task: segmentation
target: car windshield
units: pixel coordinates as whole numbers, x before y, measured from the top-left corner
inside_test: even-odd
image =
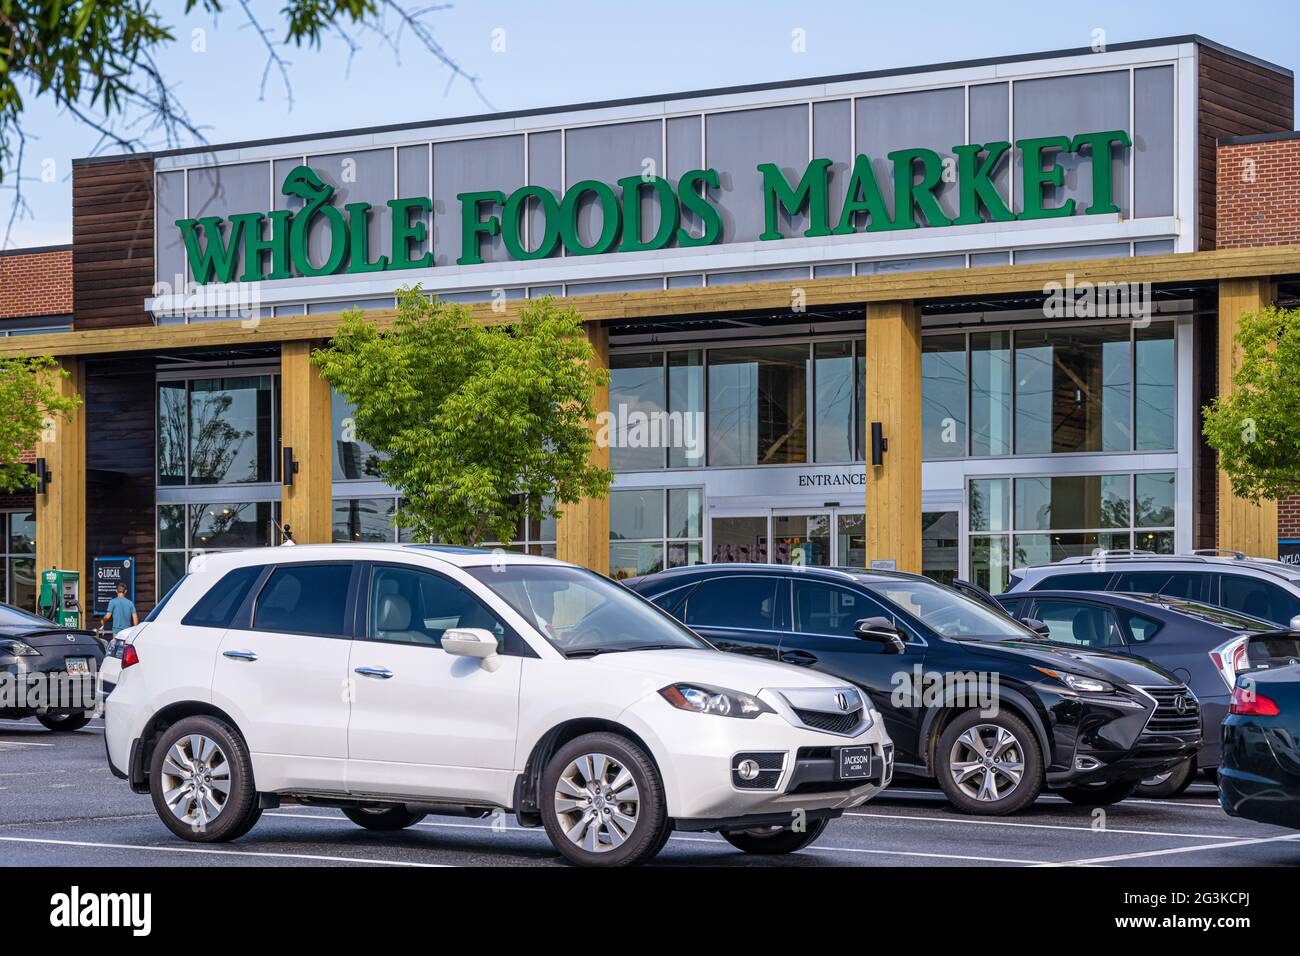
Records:
[[[34,628],[41,627],[53,629],[59,627],[51,621],[15,607],[0,603],[0,626]]]
[[[503,599],[566,656],[576,657],[616,651],[669,648],[696,649],[711,646],[648,602],[618,584],[591,571],[574,567],[547,565],[508,564],[503,566],[466,568],[467,572]]]
[[[1225,609],[1207,605],[1157,597],[1152,597],[1151,601],[1169,609],[1204,621],[1236,631],[1244,631],[1259,632],[1277,630],[1277,625],[1271,622],[1244,616]]]
[[[868,579],[861,581],[871,592],[887,601],[905,615],[924,624],[943,637],[977,640],[1036,640],[1040,637],[1014,620],[991,609],[985,605],[938,584],[920,580],[900,578],[896,579]]]

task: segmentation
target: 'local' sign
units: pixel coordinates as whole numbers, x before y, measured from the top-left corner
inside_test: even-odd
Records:
[[[1060,155],[1072,153],[1089,160],[1092,198],[1084,214],[1117,214],[1112,173],[1113,149],[1132,145],[1126,131],[1112,131],[1034,138],[955,146],[948,164],[934,149],[910,148],[888,153],[892,176],[882,187],[868,155],[856,156],[840,214],[832,221],[829,198],[831,159],[813,159],[795,184],[773,163],[759,164],[765,228],[759,240],[783,240],[780,212],[808,217],[802,236],[814,237],[1074,216],[1075,199],[1048,206],[1048,189],[1064,185]],[[675,187],[665,178],[648,175],[626,177],[613,185],[595,180],[579,181],[559,195],[542,186],[528,185],[507,193],[495,190],[460,193],[462,265],[482,264],[481,242],[499,234],[510,259],[545,259],[561,247],[572,256],[712,245],[725,241],[722,216],[708,196],[719,188],[719,172],[711,168],[685,172]],[[434,205],[429,197],[397,198],[386,202],[391,211],[391,254],[373,256],[368,242],[372,204],[357,201],[340,207],[332,201],[335,189],[308,166],[297,166],[286,176],[280,192],[304,200],[302,208],[176,220],[196,283],[229,283],[432,267],[433,249],[416,252],[430,240],[426,218]],[[1022,210],[1013,213],[998,190],[993,175],[1014,151],[1020,152]],[[598,236],[580,235],[579,210],[593,203],[603,212]],[[307,236],[316,221],[324,222],[328,239],[323,259],[313,261]],[[946,181],[957,184],[957,216],[946,215],[937,192]],[[532,206],[532,221],[541,223],[541,239],[530,248],[523,239],[524,210]],[[646,198],[655,204],[659,214],[651,236],[642,209]],[[884,190],[892,192],[894,215],[889,216]],[[699,223],[695,231],[682,224],[686,214]],[[243,270],[236,274],[242,249]]]

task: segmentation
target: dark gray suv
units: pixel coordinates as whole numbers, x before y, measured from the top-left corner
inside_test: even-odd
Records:
[[[1300,630],[1300,568],[1277,561],[1248,557],[1238,551],[1197,551],[1184,555],[1157,555],[1145,552],[1123,551],[1100,552],[1092,556],[1066,559],[1054,564],[1013,570],[1008,593],[1038,590],[1109,591],[1149,594],[1218,606],[1254,618],[1259,618],[1293,630]]]

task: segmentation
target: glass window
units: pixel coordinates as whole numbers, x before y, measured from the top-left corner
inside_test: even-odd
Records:
[[[8,571],[10,602],[17,607],[32,611],[36,611],[37,585],[35,558],[10,558],[8,565]]]
[[[333,503],[332,541],[336,543],[357,542],[393,542],[395,538],[394,518],[396,503],[394,498],[367,498],[363,499],[336,499]]]
[[[968,390],[965,335],[926,335],[922,341],[922,454],[925,459],[959,458],[966,456],[966,406]]]
[[[245,378],[196,379],[190,383],[189,448],[189,476],[191,484],[216,484],[272,481],[272,388],[270,375]]]
[[[703,495],[702,489],[696,488],[687,489],[669,489],[668,494],[668,538],[702,538],[702,517]]]
[[[267,546],[272,518],[271,502],[230,502],[190,505],[191,548],[198,550],[234,549]]]
[[[1175,502],[1175,474],[1171,472],[1140,474],[1135,476],[1135,498],[1136,526],[1143,527],[1173,526],[1175,522],[1174,512]]]
[[[333,463],[333,480],[340,481],[380,477],[379,464],[383,457],[370,445],[357,436],[354,417],[356,408],[344,395],[335,389],[331,401],[334,448]]]
[[[1011,450],[1011,333],[1006,331],[971,334],[970,339],[970,407],[971,455],[976,456],[996,456],[1009,454]]]
[[[716,517],[712,519],[712,563],[767,563],[768,543],[768,520],[766,516],[758,517]]]
[[[610,516],[611,538],[633,540],[662,538],[664,529],[664,493],[662,489],[646,490],[624,490],[612,491],[610,497]]]
[[[504,626],[480,600],[452,581],[437,574],[415,569],[380,565],[374,568],[370,589],[368,624],[368,636],[373,640],[440,647],[444,631],[454,628],[480,628],[492,632],[501,643],[505,636]]]
[[[664,569],[664,545],[662,541],[642,542],[615,541],[610,544],[610,577],[616,580],[620,580],[658,572]]]
[[[1202,599],[1209,576],[1203,573],[1174,573],[1158,571],[1132,572],[1119,572],[1110,590],[1143,594],[1155,594],[1160,596],[1195,600]],[[1051,586],[1055,586],[1055,579],[1049,579]]]
[[[1049,640],[1055,643],[1095,649],[1122,647],[1123,641],[1116,616],[1109,608],[1089,603],[1072,601],[1040,600],[1037,604],[1035,614],[1049,629]]]
[[[881,607],[865,595],[833,585],[810,581],[793,581],[794,628],[796,632],[855,638],[854,627],[859,620],[883,614]]]
[[[949,586],[957,578],[960,548],[959,515],[957,511],[922,512],[922,574]]]
[[[864,582],[864,587],[874,595],[884,600],[895,609],[924,623],[940,635],[953,638],[1006,639],[1022,640],[1030,635],[1027,630],[1004,615],[934,582],[904,578],[883,578]]]
[[[178,583],[185,574],[187,563],[187,553],[183,551],[173,551],[169,552],[159,551],[157,557],[157,566],[156,573],[157,579],[156,594],[165,595]]]
[[[1007,531],[1010,526],[1010,483],[1008,479],[975,479],[970,482],[970,502],[969,525],[971,531]]]
[[[610,431],[611,467],[616,471],[632,471],[665,467],[665,449],[670,436],[662,435],[665,400],[665,373],[663,352],[632,354],[615,354],[610,361],[610,411],[614,423]]]
[[[1300,614],[1300,600],[1282,588],[1262,580],[1238,575],[1222,575],[1220,586],[1220,602],[1224,607],[1246,615],[1271,621],[1287,627],[1292,618]]]
[[[834,342],[816,343],[814,347],[814,377],[815,387],[814,410],[815,436],[815,459],[819,462],[848,462],[853,456],[854,359],[851,340]]]
[[[1054,575],[1046,578],[1035,587],[1044,590],[1107,590],[1106,585],[1111,576],[1109,572],[1104,573],[1087,573]]]
[[[189,626],[224,628],[229,627],[236,613],[242,605],[248,593],[264,569],[264,566],[250,566],[235,569],[227,573],[200,598],[182,620],[182,624]]]
[[[993,536],[970,536],[971,558],[971,581],[995,595],[1007,590],[1009,567],[1008,539],[1004,534]]]
[[[1129,475],[1038,477],[1015,480],[1015,526],[1017,530],[1036,530],[1129,527]]]
[[[188,438],[187,391],[185,382],[159,382],[158,389],[157,479],[160,486],[184,485],[186,480],[186,458]]]
[[[772,520],[772,563],[802,566],[829,566],[831,562],[830,543],[830,516],[826,514],[809,514],[805,515],[773,515]]]
[[[1113,325],[1088,329],[1032,330],[1015,333],[1015,427],[1017,454],[1123,450],[1130,449],[1130,346],[1128,325]]]
[[[704,432],[705,384],[703,350],[673,351],[668,354],[668,394],[669,412],[675,419],[679,417],[682,441],[669,444],[669,467],[699,467],[705,464]]]
[[[864,568],[866,564],[865,529],[865,515],[856,513],[841,513],[837,515],[838,528],[836,566],[841,567]]]
[[[857,425],[855,457],[855,461],[865,461],[868,445],[867,431],[868,427],[865,414],[866,394],[866,373],[865,338],[854,340],[855,355],[856,383],[854,400]]]
[[[11,554],[34,554],[36,549],[36,529],[35,512],[21,511],[8,513],[8,549]]]
[[[500,547],[506,550],[552,558],[556,556],[556,517],[551,514],[543,517],[530,516],[520,521],[515,533],[515,538],[510,542],[484,542],[479,546],[490,549]],[[540,513],[544,515],[553,507],[553,496],[547,495],[542,497],[539,507]],[[410,541],[409,533],[404,529],[399,529],[399,541]]]
[[[1175,448],[1176,400],[1176,374],[1174,328],[1169,322],[1135,330],[1135,425],[1137,450],[1171,450]]]
[[[1127,619],[1129,641],[1136,643],[1146,643],[1155,637],[1161,626],[1160,622],[1135,614],[1129,614]]]
[[[610,516],[611,520],[610,576],[619,579],[657,572],[665,567],[675,567],[701,563],[703,559],[702,526],[702,488],[672,489],[619,490],[611,492]]]
[[[1073,557],[1085,557],[1094,554],[1098,549],[1111,550],[1123,550],[1129,548],[1129,532],[1114,533],[1100,532],[1054,532],[1050,534],[1015,534],[1014,539],[1014,555],[1016,567],[1032,566],[1052,563]]]
[[[808,427],[807,367],[809,362],[808,346],[790,345],[710,350],[708,381],[709,409],[709,461],[714,466],[795,463],[807,461]]]
[[[182,549],[186,548],[185,505],[160,505],[158,509],[158,529],[157,548],[162,549]]]
[[[687,601],[685,622],[689,625],[700,627],[723,627],[741,629],[771,630],[775,628],[774,617],[779,579],[762,575],[714,578],[704,581],[690,595]]]
[[[272,573],[257,599],[254,612],[253,629],[326,636],[346,636],[351,630],[346,619],[346,611],[352,568],[351,564],[305,564],[278,566]]]

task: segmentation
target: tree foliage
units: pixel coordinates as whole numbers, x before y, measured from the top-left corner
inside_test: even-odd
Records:
[[[1271,307],[1243,316],[1235,340],[1241,351],[1241,361],[1232,378],[1234,390],[1228,395],[1219,395],[1205,410],[1203,431],[1207,441],[1219,456],[1219,466],[1229,475],[1234,495],[1252,500],[1279,499],[1300,492],[1300,310]]]
[[[380,330],[356,311],[345,318],[329,346],[312,355],[324,378],[356,405],[355,426],[358,437],[385,453],[378,470],[403,498],[396,520],[417,539],[471,545],[488,540],[513,541],[522,520],[539,520],[582,498],[607,496],[613,473],[590,464],[595,389],[608,384],[608,372],[591,366],[593,351],[578,313],[545,299],[525,304],[513,325],[486,325],[475,322],[463,307],[428,299],[418,288],[399,293],[396,321],[391,329]]]
[[[67,373],[50,357],[0,358],[0,490],[10,491],[35,486],[36,479],[30,467],[21,461],[22,454],[32,451],[46,429],[52,424],[57,428],[59,419],[67,420],[82,402],[78,397],[61,395],[53,382],[53,376],[67,377]]]

